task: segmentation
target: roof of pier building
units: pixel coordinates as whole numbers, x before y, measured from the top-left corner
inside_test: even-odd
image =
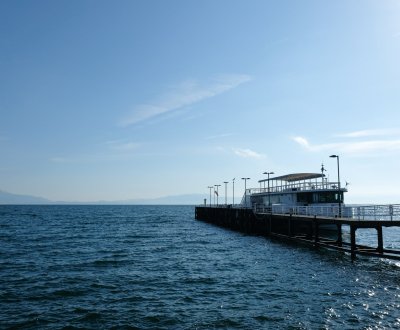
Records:
[[[308,180],[318,178],[325,177],[325,175],[320,173],[292,173],[294,174],[289,174],[281,176],[270,178],[269,179],[269,181],[283,181],[292,182]],[[268,179],[264,179],[262,180],[257,181],[259,182],[264,182],[268,181]]]

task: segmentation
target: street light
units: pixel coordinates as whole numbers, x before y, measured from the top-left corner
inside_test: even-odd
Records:
[[[209,187],[206,187],[210,189],[210,195],[209,204],[211,208],[211,190],[212,188],[213,190],[213,186],[207,186]]]
[[[341,196],[340,179],[339,161],[339,155],[331,155],[330,158],[336,158],[337,160],[337,167],[338,185],[338,201],[339,213],[339,217],[341,217]]]
[[[270,199],[270,181],[269,181],[271,173],[272,174],[274,174],[274,172],[265,172],[262,174],[266,174],[268,177],[268,206],[272,205],[271,204]]]
[[[233,195],[232,199],[233,197],[233,204],[232,202],[233,208],[235,204],[234,189],[235,178],[233,178],[232,183],[233,185],[232,186],[233,192],[232,197]]]
[[[245,205],[247,208],[247,191],[246,193],[247,188],[246,183],[247,185],[247,180],[250,180],[250,178],[240,178],[245,181]]]
[[[226,184],[225,185],[225,204],[227,207],[227,186],[228,182],[226,181],[222,183]]]
[[[218,205],[218,198],[219,196],[218,191],[218,187],[222,185],[213,185],[217,188],[216,192],[217,198],[217,207]]]

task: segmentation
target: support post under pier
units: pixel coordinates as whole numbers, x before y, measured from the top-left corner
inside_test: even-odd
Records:
[[[342,226],[341,224],[337,224],[337,244],[340,248],[342,245]]]
[[[319,224],[315,217],[314,219],[313,224],[314,243],[314,246],[318,246],[319,238]]]
[[[357,227],[353,225],[350,225],[351,239],[351,257],[352,261],[355,260],[356,256],[356,238],[355,234]]]
[[[382,226],[377,226],[379,227],[376,227],[378,238],[378,247],[377,249],[378,253],[382,254],[383,252],[383,239]]]

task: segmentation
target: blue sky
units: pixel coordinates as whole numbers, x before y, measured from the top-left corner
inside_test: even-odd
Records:
[[[296,172],[318,172],[323,161],[331,179],[336,179],[336,161],[328,155],[340,154],[341,179],[350,182],[347,202],[400,203],[400,4],[397,0],[281,1],[254,0],[156,1],[4,1],[0,1],[0,189],[14,193],[37,195],[54,200],[79,201],[114,200],[194,193],[202,193],[208,198],[208,186],[236,179],[236,191],[243,191],[244,185],[241,177],[250,177],[249,186],[257,186],[265,171],[273,171],[278,175]]]

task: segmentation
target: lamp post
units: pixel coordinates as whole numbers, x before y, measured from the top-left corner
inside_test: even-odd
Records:
[[[222,182],[225,184],[225,206],[227,206],[227,186],[228,182],[226,181]]]
[[[213,185],[213,204],[215,208],[216,202],[215,197],[216,193],[215,195],[215,189]]]
[[[213,187],[214,186],[209,186],[207,187],[210,191],[210,197],[209,204],[211,208],[211,191]]]
[[[216,189],[217,201],[217,207],[218,205],[218,198],[219,196],[218,191],[218,187],[222,185],[213,185],[215,186],[217,190]]]
[[[235,178],[233,178],[232,183],[233,185],[232,186],[233,192],[232,197],[233,195],[232,199],[233,197],[233,204],[232,202],[233,208],[235,204],[234,189]]]
[[[247,187],[246,183],[247,185],[247,180],[250,180],[250,178],[240,178],[245,181],[245,204],[247,208],[247,193],[246,189],[247,191]]]
[[[262,174],[266,174],[268,177],[267,181],[268,179],[268,206],[272,205],[271,204],[270,199],[270,181],[269,181],[271,173],[272,174],[274,174],[274,172],[265,172]]]
[[[339,217],[341,217],[341,195],[340,180],[339,159],[339,155],[331,155],[330,158],[336,158],[337,160],[337,167],[338,185],[338,201],[339,213]]]

